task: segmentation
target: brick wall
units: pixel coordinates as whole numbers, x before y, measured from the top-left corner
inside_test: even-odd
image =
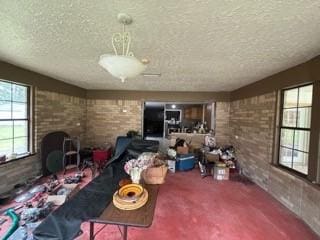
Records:
[[[82,146],[94,146],[101,145],[107,142],[115,143],[116,137],[120,135],[124,135],[130,130],[137,130],[141,133],[142,113],[142,106],[141,101],[105,100],[95,100],[80,98],[52,92],[35,89],[35,128],[36,150],[38,153],[41,139],[48,133],[52,131],[64,131],[73,136],[80,136]],[[0,165],[0,170],[2,175],[8,174],[9,178],[8,184],[3,184],[3,189],[0,189],[0,193],[11,188],[17,183],[19,183],[30,177],[40,173],[41,163],[37,155],[18,161],[8,164]],[[229,144],[229,115],[230,105],[226,102],[219,102],[217,105],[217,133],[219,144]],[[24,168],[20,167],[26,163],[33,167]]]
[[[267,189],[267,184],[268,174],[265,170],[269,168],[272,154],[273,138],[273,128],[275,113],[275,93],[271,93],[265,95],[237,101],[231,102],[230,113],[231,141],[237,150],[237,155],[241,162],[244,168],[245,174],[249,176],[260,186],[265,189]]]
[[[88,99],[87,102],[86,140],[88,144],[94,146],[101,145],[107,142],[113,143],[114,145],[117,136],[122,135],[126,135],[127,131],[131,130],[135,130],[141,132],[142,110],[142,106],[141,101],[110,100],[92,100]]]
[[[0,188],[0,193],[3,193],[12,189],[17,183],[21,183],[26,181],[27,179],[31,177],[36,176],[40,173],[41,168],[41,164],[39,162],[37,155],[33,155],[33,156],[23,159],[0,165],[0,177],[1,181]]]
[[[81,98],[66,95],[62,94],[35,89],[35,127],[36,151],[39,152],[39,144],[44,135],[52,131],[62,130],[73,136],[80,136],[82,144],[85,144],[84,139],[86,115],[86,100]],[[0,177],[1,181],[0,188],[0,193],[10,190],[15,184],[24,182],[29,178],[40,174],[41,168],[41,162],[38,153],[32,156],[6,164],[0,165]],[[76,125],[80,122],[80,126]]]
[[[303,219],[306,223],[310,225],[313,230],[320,234],[320,189],[312,185],[308,182],[292,175],[279,168],[272,166],[272,151],[274,136],[274,123],[276,108],[276,93],[274,92],[260,96],[231,102],[230,109],[230,121],[231,133],[230,138],[232,143],[236,149],[237,157],[245,174],[261,187],[270,193],[284,205]]]
[[[228,102],[216,102],[216,107],[215,114],[216,120],[215,125],[216,125],[215,129],[216,135],[215,134],[216,140],[218,145],[222,146],[231,144],[230,143],[230,127],[229,123],[230,111],[230,103]]]
[[[44,91],[36,90],[36,95],[35,118],[36,127],[35,131],[37,144],[35,149],[39,150],[39,144],[42,138],[48,133],[54,131],[64,131],[71,136],[76,136],[80,137],[82,145],[85,145],[85,137],[86,115],[86,99],[53,92]]]

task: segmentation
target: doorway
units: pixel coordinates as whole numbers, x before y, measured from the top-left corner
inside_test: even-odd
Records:
[[[146,139],[159,138],[163,138],[164,134],[164,116],[165,106],[163,103],[151,102],[145,102],[144,105],[144,111],[143,132],[143,137]]]

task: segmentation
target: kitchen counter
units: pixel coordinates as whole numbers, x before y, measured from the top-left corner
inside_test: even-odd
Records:
[[[194,147],[202,147],[204,143],[205,136],[209,136],[212,134],[208,133],[203,134],[199,133],[175,133],[177,132],[169,134],[169,138],[172,139],[180,138],[186,140],[186,142],[193,146]]]
[[[194,136],[203,136],[210,135],[210,133],[189,133],[177,132],[173,132],[170,134],[168,135],[175,135],[179,136],[179,135]]]

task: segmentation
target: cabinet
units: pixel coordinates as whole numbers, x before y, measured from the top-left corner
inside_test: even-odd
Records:
[[[202,120],[203,108],[202,106],[197,106],[195,107],[188,107],[184,109],[184,118],[187,119],[198,120]]]

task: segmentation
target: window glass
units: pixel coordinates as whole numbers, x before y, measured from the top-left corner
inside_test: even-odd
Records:
[[[13,122],[11,121],[0,121],[0,140],[7,139],[12,139],[13,137]]]
[[[286,148],[282,147],[280,147],[280,150],[279,163],[284,166],[291,168],[292,166],[292,158],[293,150],[291,149]]]
[[[291,109],[284,109],[283,112],[283,121],[282,125],[284,126],[291,127],[296,127],[297,121],[297,109],[295,108]]]
[[[29,105],[28,94],[28,87],[21,85],[8,82],[0,80],[0,155],[4,154],[10,161],[10,157],[17,155],[18,158],[20,154],[26,154],[29,150],[29,126],[28,109]]]
[[[311,85],[303,87],[302,86],[299,90],[299,102],[298,107],[310,107],[312,104],[312,100],[313,86]]]
[[[298,151],[294,151],[293,154],[293,169],[302,173],[307,174],[308,172],[308,155],[309,154]]]
[[[26,88],[25,86],[17,85],[13,84],[12,87],[12,96],[13,96],[12,100],[16,102],[21,102],[26,103],[27,101],[27,93]]]
[[[292,148],[293,148],[294,140],[293,142],[294,138],[294,130],[290,129],[282,129],[281,132],[281,136],[280,145],[285,147]]]
[[[5,154],[6,156],[10,156],[8,155],[12,154],[13,150],[13,143],[12,139],[8,139],[4,140],[0,140],[0,144],[1,154]]]
[[[308,167],[310,132],[311,120],[313,85],[309,85],[283,91],[283,96],[282,114],[282,121],[280,127],[280,135],[279,158],[279,164],[283,166],[294,170],[303,174],[308,174]]]
[[[12,112],[12,105],[10,101],[1,101],[0,99],[0,119],[11,119],[12,115],[11,116]]]
[[[27,105],[26,103],[12,102],[12,118],[15,119],[26,119],[27,117]]]
[[[309,148],[310,131],[299,130],[295,130],[294,137],[294,149],[306,152],[308,152]]]
[[[14,139],[14,153],[18,154],[22,154],[27,152],[28,150],[28,141],[27,137],[19,137]]]
[[[14,137],[27,137],[28,135],[28,122],[25,120],[16,120],[18,121],[14,121]]]
[[[284,103],[283,107],[286,108],[288,108],[297,107],[298,93],[298,89],[293,89],[289,90],[286,90],[284,93],[284,99],[283,103]]]
[[[311,107],[305,107],[301,108],[298,108],[298,112],[297,127],[300,128],[310,128],[311,120]]]
[[[0,100],[4,100],[11,101],[11,95],[12,91],[11,90],[11,86],[12,84],[7,82],[1,81],[0,82]]]

